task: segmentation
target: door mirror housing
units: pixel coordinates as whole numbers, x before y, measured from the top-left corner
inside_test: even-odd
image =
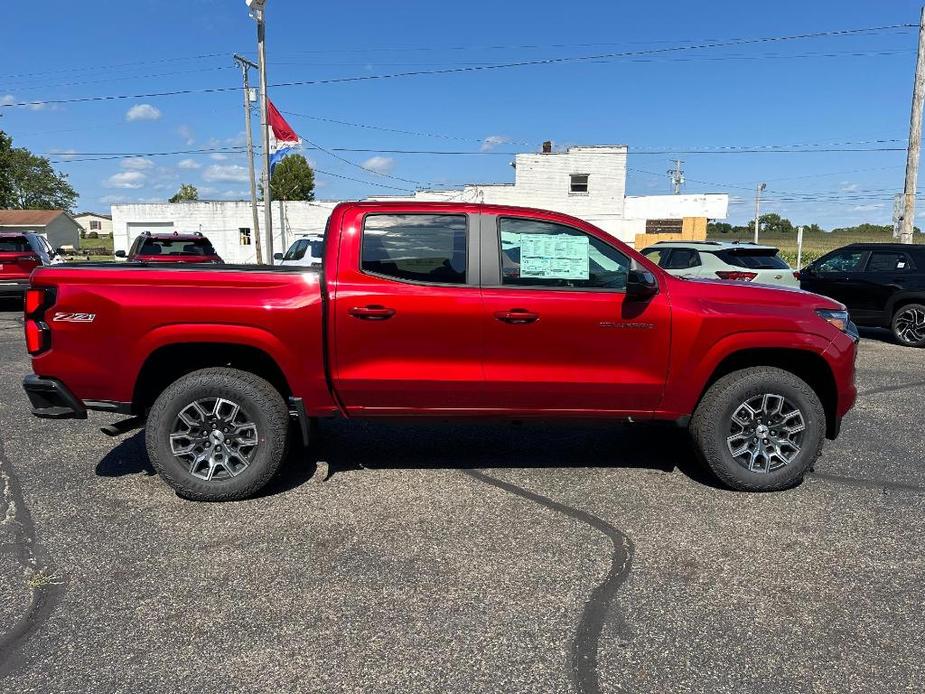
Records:
[[[114,256],[118,258],[127,258],[126,251],[122,250],[119,250],[115,251]]]
[[[284,256],[284,254],[280,252],[276,252],[273,257],[275,261],[276,260],[279,261],[283,260]]]
[[[626,296],[627,300],[640,301],[645,301],[652,297],[658,293],[658,285],[654,275],[650,271],[642,269],[630,270],[627,277]]]

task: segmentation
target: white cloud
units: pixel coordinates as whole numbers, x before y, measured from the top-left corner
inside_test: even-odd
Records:
[[[194,144],[195,140],[194,134],[192,129],[189,125],[183,124],[177,128],[177,132],[184,141],[186,145],[190,145]]]
[[[885,205],[879,203],[877,204],[866,204],[854,206],[851,211],[862,212],[866,212],[885,208]]]
[[[480,151],[489,151],[502,144],[504,144],[510,141],[510,137],[499,135],[492,135],[485,138],[481,144]]]
[[[178,162],[177,167],[180,169],[189,170],[198,169],[201,165],[193,159],[185,159]]]
[[[389,173],[394,167],[395,162],[393,158],[376,155],[363,162],[362,165],[364,168],[369,169],[378,173]]]
[[[50,110],[59,110],[59,106],[56,104],[51,104],[40,101],[30,103],[26,103],[20,108],[26,108],[33,111]],[[11,106],[14,104],[20,103],[20,99],[11,94],[6,94],[0,97],[0,106]]]
[[[859,188],[859,184],[846,181],[840,184],[840,188],[841,192],[856,192]]]
[[[98,198],[99,202],[106,204],[140,203],[153,202],[164,202],[164,198],[157,198],[149,197],[145,198],[141,197],[134,197],[118,194],[112,194]]]
[[[104,183],[105,187],[127,189],[138,189],[143,187],[146,182],[146,178],[145,174],[138,171],[125,171],[110,176]]]
[[[72,148],[70,149],[51,149],[49,153],[62,160],[69,160],[74,159],[77,155],[77,150]]]
[[[130,157],[122,160],[120,164],[124,169],[139,171],[149,169],[154,166],[154,162],[150,159],[142,157]]]
[[[233,165],[209,165],[203,172],[202,176],[203,180],[211,182],[242,182],[248,180],[248,170],[243,166],[231,164]]]
[[[158,120],[161,116],[161,111],[155,107],[149,104],[136,104],[128,110],[125,117],[127,121],[154,120]]]
[[[249,197],[250,194],[249,191],[242,191],[226,190],[221,193],[221,197],[225,198],[234,199],[243,199]]]
[[[7,94],[0,97],[0,106],[9,106],[13,104],[17,103],[17,100],[13,94]]]
[[[217,161],[223,161],[227,159],[228,157],[224,154],[218,153],[214,153],[210,155],[210,159]]]

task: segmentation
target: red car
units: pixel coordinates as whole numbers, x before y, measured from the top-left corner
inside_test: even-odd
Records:
[[[56,255],[44,237],[32,232],[0,232],[0,298],[11,297],[22,297],[28,287],[30,275],[36,267],[51,264]]]
[[[130,261],[149,263],[223,263],[209,240],[199,232],[189,233],[176,232],[168,233],[157,233],[145,232],[136,238],[127,254],[123,251],[116,251],[115,256],[119,258],[126,258]]]
[[[144,423],[148,454],[159,473],[180,494],[193,499],[237,499],[256,493],[277,472],[287,446],[290,418],[297,420],[306,445],[313,417],[590,417],[613,420],[669,420],[689,428],[701,456],[726,484],[741,490],[778,490],[798,483],[819,454],[825,437],[834,438],[857,395],[854,380],[857,333],[840,303],[799,290],[672,277],[638,253],[587,222],[549,211],[462,203],[368,202],[341,204],[333,210],[326,230],[323,267],[143,267],[112,264],[38,269],[27,296],[25,331],[34,371],[23,383],[38,417],[84,417],[89,409],[135,415],[108,430],[114,434]]]

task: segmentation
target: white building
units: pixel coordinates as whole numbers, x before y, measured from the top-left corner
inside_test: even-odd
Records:
[[[590,222],[619,239],[632,245],[637,235],[652,231],[666,232],[680,231],[683,218],[723,219],[727,216],[728,194],[625,196],[628,146],[577,146],[556,154],[547,143],[542,153],[517,153],[514,163],[516,180],[510,184],[475,184],[452,190],[421,190],[410,196],[374,196],[375,200],[465,201],[533,207],[563,212]],[[228,262],[254,262],[251,207],[248,202],[184,202],[124,205],[112,206],[115,250],[126,249],[141,231],[200,231],[209,237],[219,254]],[[279,203],[272,203],[275,251],[283,251],[297,234],[322,232],[330,210],[337,202],[286,202],[283,209],[284,233],[281,239]]]
[[[94,232],[99,236],[111,236],[113,232],[112,217],[108,215],[90,212],[82,212],[74,215],[73,219],[80,225],[84,233],[85,239],[90,232]]]

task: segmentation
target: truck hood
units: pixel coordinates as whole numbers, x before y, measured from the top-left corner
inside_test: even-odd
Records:
[[[781,308],[845,310],[845,305],[830,298],[793,287],[789,287],[722,280],[671,277],[672,282],[684,282],[686,291],[691,292],[696,285],[695,293],[700,299],[722,303],[757,306],[772,306]]]

